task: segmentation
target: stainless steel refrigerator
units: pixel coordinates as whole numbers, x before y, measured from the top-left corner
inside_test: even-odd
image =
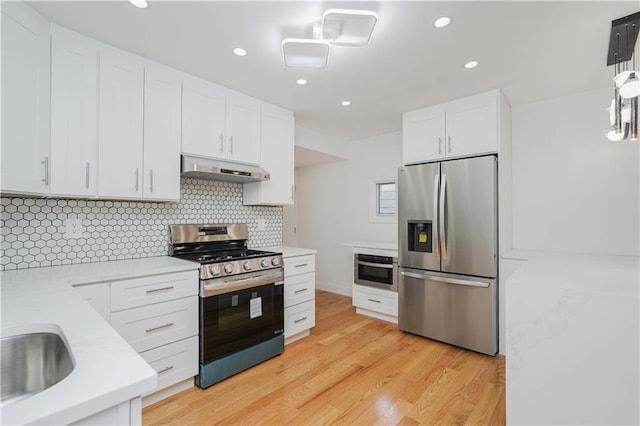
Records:
[[[497,329],[497,277],[498,231],[497,156],[485,156],[401,167],[398,176],[399,275],[399,329],[490,355],[496,355],[498,346]]]

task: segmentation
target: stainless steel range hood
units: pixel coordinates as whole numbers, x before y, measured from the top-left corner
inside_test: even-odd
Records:
[[[181,168],[181,176],[190,178],[211,180],[226,181],[240,183],[256,182],[269,180],[270,176],[267,171],[257,166],[235,163],[187,155],[182,155]]]

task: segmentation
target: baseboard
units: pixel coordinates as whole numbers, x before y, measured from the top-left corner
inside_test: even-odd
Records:
[[[330,283],[322,281],[316,280],[316,289],[346,296],[350,297],[352,296],[351,291],[351,285],[348,286],[348,288]]]
[[[398,318],[391,315],[386,314],[369,310],[364,308],[356,307],[356,313],[367,316],[386,321],[394,324],[398,324]]]
[[[306,330],[291,336],[285,338],[285,346],[296,341],[297,341],[310,335],[310,331],[308,329]]]
[[[163,400],[173,395],[183,391],[190,388],[194,386],[194,379],[192,376],[191,378],[184,380],[173,385],[169,386],[151,394],[147,395],[142,398],[142,407],[146,407],[150,405]]]

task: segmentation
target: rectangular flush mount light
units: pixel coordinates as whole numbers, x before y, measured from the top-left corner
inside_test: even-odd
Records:
[[[368,44],[377,21],[377,15],[374,11],[358,10],[336,9],[329,9],[324,12],[322,22],[322,39],[328,41],[334,46],[363,47]]]
[[[323,40],[307,39],[289,39],[283,40],[282,45],[283,57],[286,66],[292,68],[314,68],[318,69],[325,68],[328,62],[329,48],[329,43]]]

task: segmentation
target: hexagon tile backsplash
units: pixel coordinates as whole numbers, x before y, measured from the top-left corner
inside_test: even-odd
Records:
[[[242,206],[243,190],[242,185],[237,183],[197,180],[183,178],[181,184],[181,201],[176,203],[54,199],[1,198],[0,208],[1,222],[1,244],[2,252],[0,270],[7,270],[114,260],[161,256],[168,254],[169,236],[168,225],[183,223],[247,223],[249,227],[249,247],[255,247],[282,244],[282,207]],[[66,238],[66,219],[81,219],[84,230],[81,238]],[[258,221],[264,221],[264,230],[258,230]]]

